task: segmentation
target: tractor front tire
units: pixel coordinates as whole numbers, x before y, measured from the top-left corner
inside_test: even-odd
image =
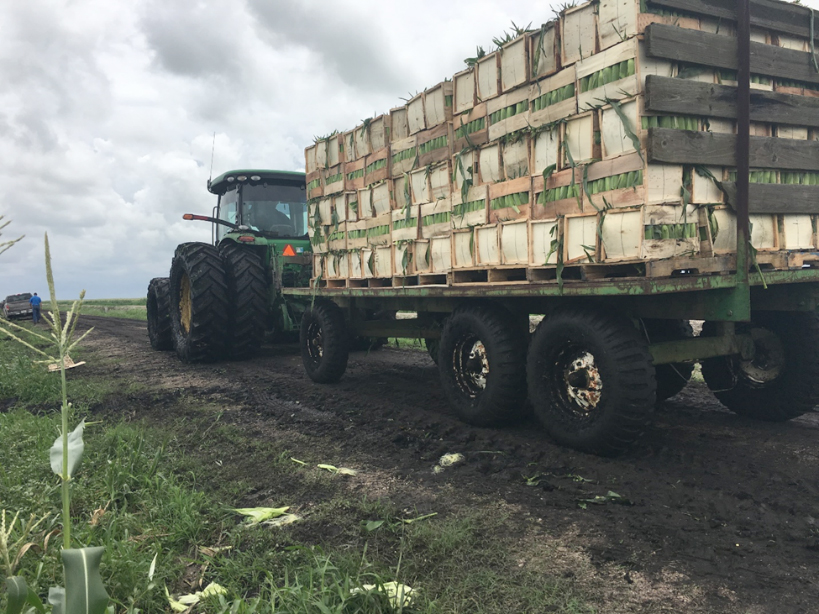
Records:
[[[154,278],[149,283],[146,302],[148,334],[151,346],[155,351],[168,351],[173,350],[173,341],[170,302],[170,289],[169,278]]]
[[[300,330],[300,344],[303,363],[309,377],[316,383],[335,383],[341,378],[346,370],[349,354],[349,339],[343,310],[334,303],[326,300],[316,300],[314,304],[303,313]]]
[[[718,400],[732,412],[749,418],[772,422],[783,422],[812,411],[819,402],[819,316],[814,312],[765,312],[753,314],[750,324],[737,324],[736,331],[751,334],[755,348],[754,357],[747,361],[737,356],[711,358],[701,361],[703,378]],[[712,336],[716,331],[716,324],[706,321],[702,336]]]
[[[627,318],[601,310],[587,308],[571,309],[557,309],[545,317],[536,330],[529,347],[527,366],[528,392],[536,414],[552,438],[562,445],[599,455],[613,455],[623,452],[641,435],[655,404],[656,384],[647,341]]]
[[[181,361],[191,363],[213,361],[223,357],[226,351],[228,312],[228,293],[224,265],[217,249],[212,245],[201,243],[187,243],[179,246],[175,252],[170,275],[170,305],[174,348]]]
[[[511,323],[515,318],[506,309],[492,304],[477,304],[458,307],[446,321],[438,347],[437,362],[444,392],[462,421],[478,426],[494,426],[511,422],[522,416],[526,393],[525,357],[526,341]]]
[[[219,246],[219,251],[224,265],[227,287],[228,304],[227,339],[227,353],[231,359],[238,360],[249,358],[257,353],[264,335],[267,316],[267,286],[264,268],[258,257],[250,247],[243,247],[231,241]]]

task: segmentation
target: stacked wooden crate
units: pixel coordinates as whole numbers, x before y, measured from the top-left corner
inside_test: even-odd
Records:
[[[553,281],[578,264],[573,278],[637,275],[664,276],[680,272],[723,272],[735,266],[736,224],[733,211],[736,127],[736,33],[725,5],[717,0],[597,0],[563,11],[558,20],[523,34],[478,59],[466,70],[412,98],[408,103],[353,130],[318,142],[306,152],[316,274],[331,285],[385,285]],[[809,9],[766,0],[764,14],[752,1],[752,123],[750,211],[755,262],[766,268],[799,268],[816,260],[819,169],[819,71],[811,60]]]

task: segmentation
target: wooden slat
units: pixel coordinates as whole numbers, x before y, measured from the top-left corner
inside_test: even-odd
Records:
[[[646,52],[649,56],[726,69],[737,70],[737,43],[735,38],[656,23],[647,27],[645,39],[646,43]],[[819,74],[814,70],[810,58],[810,53],[759,43],[751,42],[751,73],[812,83],[819,83]]]
[[[750,0],[750,25],[807,38],[810,38],[810,25],[811,13],[809,8],[805,6],[800,6],[790,3],[767,0]],[[684,11],[731,21],[736,21],[736,0],[648,0],[651,5]],[[813,34],[819,39],[819,27]]]
[[[702,116],[732,119],[736,119],[736,87],[705,83],[691,80],[670,78],[650,74],[646,79],[645,100],[645,109],[652,112]],[[819,98],[800,96],[760,90],[751,90],[751,121],[804,126],[819,127]]]
[[[800,185],[764,184],[750,183],[749,188],[749,213],[780,214],[819,214],[819,186]],[[722,182],[723,188],[726,192],[728,203],[732,205],[736,204],[736,184],[732,182]]]
[[[688,131],[658,128],[650,128],[647,141],[648,161],[672,164],[694,164],[710,166],[736,166],[735,150],[736,146],[736,135],[717,133]],[[749,161],[751,168],[815,171],[819,170],[819,141],[805,141],[772,137],[752,137],[750,139]]]

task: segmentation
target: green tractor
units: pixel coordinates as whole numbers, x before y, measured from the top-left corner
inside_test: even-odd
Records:
[[[206,362],[224,358],[241,359],[255,355],[266,335],[280,340],[297,337],[303,310],[310,303],[291,297],[285,301],[281,292],[282,287],[308,287],[312,269],[312,253],[307,235],[308,221],[304,173],[266,170],[238,170],[225,173],[208,183],[208,190],[219,197],[212,217],[185,213],[184,219],[212,222],[212,244],[198,242],[184,243],[176,248],[168,278],[153,278],[148,286],[147,301],[148,332],[151,345],[155,350],[174,350],[184,362]]]

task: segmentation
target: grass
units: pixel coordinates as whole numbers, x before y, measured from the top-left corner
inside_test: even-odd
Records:
[[[133,299],[95,299],[85,300],[82,311],[84,315],[124,318],[144,321],[147,319],[146,302],[146,298],[137,298]],[[58,301],[61,310],[70,308],[73,301]]]
[[[86,417],[85,454],[71,489],[75,544],[104,546],[103,581],[120,613],[134,605],[146,613],[169,611],[164,586],[174,595],[196,591],[214,581],[225,587],[227,595],[208,599],[197,608],[205,612],[249,611],[255,599],[260,610],[297,613],[397,612],[384,593],[360,591],[361,585],[398,581],[419,589],[414,603],[403,612],[455,613],[534,612],[590,613],[584,596],[560,577],[550,577],[539,570],[519,568],[513,552],[521,536],[509,533],[505,512],[489,513],[483,508],[456,508],[412,525],[400,521],[429,511],[408,512],[392,503],[349,488],[344,478],[319,469],[314,464],[333,459],[333,450],[318,450],[303,466],[292,461],[291,440],[277,441],[249,434],[226,420],[225,407],[183,396],[135,387],[132,382],[92,379],[81,369],[69,371],[69,392],[76,420]],[[59,429],[59,378],[31,365],[31,352],[10,341],[0,340],[0,501],[5,509],[50,516],[34,547],[23,557],[20,572],[41,596],[61,575],[58,561],[60,540],[53,534],[60,503],[59,486],[48,465],[48,451]],[[231,508],[288,504],[303,520],[282,528],[246,525]],[[122,417],[122,403],[162,406],[149,420],[129,422]],[[154,556],[158,557],[153,588],[148,588],[147,574]],[[265,471],[265,495],[257,496],[259,467]],[[4,593],[0,591],[0,612],[4,607]]]

